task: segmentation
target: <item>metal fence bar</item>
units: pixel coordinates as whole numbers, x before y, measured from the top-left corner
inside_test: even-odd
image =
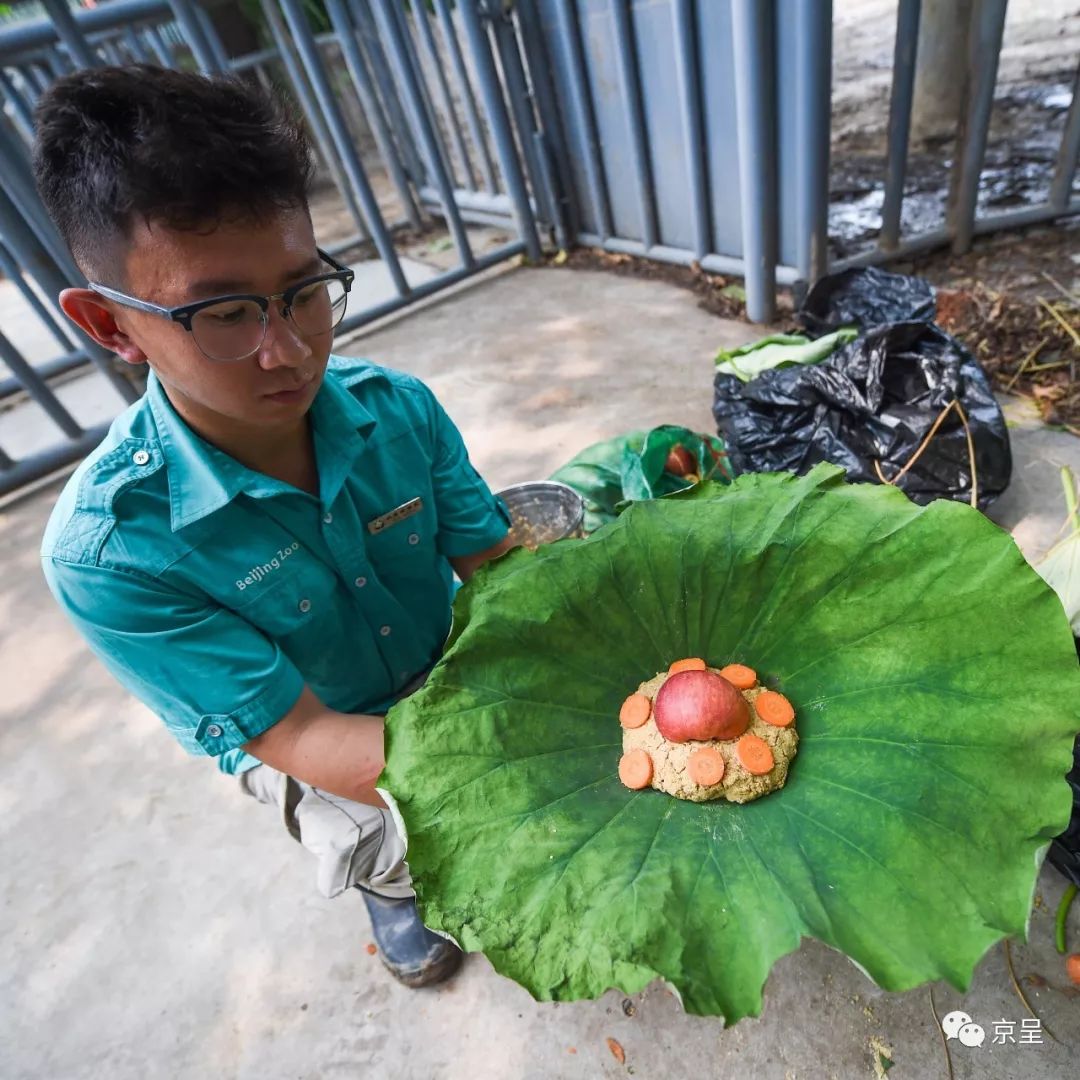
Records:
[[[369,232],[380,256],[386,265],[399,296],[410,294],[410,287],[404,276],[391,238],[381,217],[377,202],[356,149],[349,134],[339,105],[334,95],[304,12],[298,0],[281,0],[282,9],[316,97],[323,110],[334,143],[340,155],[345,172],[363,210]]]
[[[0,67],[0,90],[11,105],[13,113],[13,119],[19,124],[24,138],[31,140],[33,133],[33,109],[17,88],[12,80],[4,70]]]
[[[51,75],[46,81],[46,86],[54,79],[59,78],[75,70],[76,66],[61,44],[48,50],[46,54],[46,65]],[[88,43],[93,45],[88,38]]]
[[[921,0],[900,0],[898,10],[887,140],[888,144],[886,174],[879,246],[886,251],[895,249],[899,241],[915,77],[915,62],[921,10]]]
[[[285,26],[275,0],[261,0],[261,7],[267,22],[267,28],[276,46],[276,51],[285,69],[316,144],[336,186],[362,235],[367,233],[364,217],[343,170],[321,110],[313,97],[308,81],[291,48]]]
[[[14,461],[5,454],[0,457],[0,495],[8,494],[86,456],[101,442],[108,432],[110,425],[106,423],[87,430],[77,439],[63,442],[45,451]]]
[[[360,50],[354,26],[342,0],[326,0],[327,12],[338,35],[342,55],[387,171],[394,184],[409,221],[419,230],[423,227],[423,221],[409,184],[409,180],[383,113],[371,76]]]
[[[215,54],[209,41],[204,34],[193,4],[192,0],[169,0],[169,4],[180,27],[187,44],[201,71],[206,74],[216,74],[220,72]]]
[[[483,29],[475,0],[460,0],[459,7],[463,26],[478,78],[480,92],[487,112],[501,171],[514,207],[515,219],[528,256],[531,260],[538,261],[542,253],[524,178],[514,145],[513,134],[489,45]]]
[[[100,50],[108,64],[122,68],[125,64],[124,58],[117,45],[116,40],[112,38],[103,39],[96,43],[96,47]]]
[[[42,0],[43,6],[48,13],[57,34],[67,50],[69,55],[80,67],[99,67],[101,62],[89,45],[65,0]]]
[[[17,287],[35,314],[65,351],[74,352],[76,347],[59,323],[24,277],[20,266],[8,248],[0,238],[0,269],[5,277]]]
[[[433,0],[445,44],[454,72],[471,139],[477,154],[477,164],[484,187],[490,193],[495,193],[498,187],[495,177],[494,169],[483,126],[480,119],[473,91],[450,12],[446,0]]]
[[[194,2],[193,7],[204,37],[214,58],[217,70],[227,73],[230,69],[230,61],[211,19],[205,9],[199,3]]]
[[[168,0],[110,0],[91,9],[70,12],[75,24],[83,35],[124,26],[131,22],[162,16],[172,19]],[[36,49],[51,48],[60,40],[56,26],[45,17],[0,28],[0,62],[9,62],[9,58],[25,56]]]
[[[370,68],[389,120],[390,131],[396,134],[401,150],[401,156],[406,169],[414,184],[419,185],[425,182],[427,177],[389,65],[387,57],[370,9],[370,0],[349,0],[350,8],[358,29],[360,40],[366,50],[370,63]]]
[[[68,256],[58,265],[31,224],[25,219],[11,194],[11,185],[0,185],[0,235],[20,266],[37,281],[45,295],[55,297],[72,282],[82,279],[75,269],[75,277],[65,277],[68,266],[75,267]],[[79,338],[85,341],[86,349],[91,358],[125,401],[134,400],[138,395],[129,381],[121,377],[113,366],[112,355],[88,338]],[[9,169],[9,178],[17,173],[18,169]],[[0,148],[0,158],[7,157],[7,152]],[[4,126],[0,123],[0,135]]]
[[[834,263],[831,268],[833,272],[892,261],[947,246],[953,238],[953,232],[947,227],[942,227],[913,236],[900,242],[895,250],[887,252],[874,248]],[[1058,219],[1070,215],[1080,214],[1080,199],[1075,199],[1062,208],[1055,208],[1046,203],[1040,206],[1017,209],[976,219],[973,232],[975,236],[1011,229],[1017,229]]]
[[[512,115],[517,128],[518,139],[532,187],[535,205],[547,220],[553,221],[556,213],[550,191],[551,177],[537,149],[536,137],[537,129],[533,103],[510,15],[504,12],[498,12],[491,16],[491,25]]]
[[[76,369],[89,366],[91,362],[85,351],[79,350],[59,356],[40,364],[35,365],[35,369],[40,377],[46,380],[65,374]],[[6,399],[23,392],[22,384],[14,377],[0,379],[0,400]]]
[[[453,197],[453,184],[443,161],[439,142],[427,111],[416,73],[411,64],[404,39],[404,33],[395,16],[392,0],[376,0],[374,7],[375,18],[389,51],[390,57],[398,73],[407,106],[426,161],[427,169],[435,184],[456,248],[465,268],[471,267],[475,261],[464,225]]]
[[[742,227],[747,313],[752,322],[770,321],[775,311],[776,259],[776,151],[773,55],[773,9],[754,0],[732,0],[732,13],[739,168],[742,202]]]
[[[134,26],[130,25],[125,29],[124,40],[129,51],[136,62],[148,64],[153,64],[153,58]]]
[[[695,253],[698,259],[704,258],[711,245],[708,182],[704,150],[705,142],[703,115],[700,93],[700,72],[697,51],[697,39],[694,0],[674,0],[673,8],[676,66],[686,151],[686,166],[693,211]]]
[[[550,66],[536,9],[536,0],[523,0],[516,8],[521,42],[540,125],[536,136],[538,156],[544,164],[552,160],[559,181],[550,180],[551,200],[555,216],[554,224],[557,243],[562,250],[568,248],[579,225],[576,204],[571,195],[573,191],[573,178],[566,151],[566,139],[551,79]]]
[[[611,8],[616,40],[616,59],[621,91],[627,111],[631,151],[636,179],[638,208],[643,242],[650,249],[657,243],[657,214],[653,195],[654,189],[648,150],[648,137],[641,98],[641,90],[629,4],[632,0],[612,0]]]
[[[825,273],[828,257],[829,156],[830,151],[831,97],[832,0],[802,0],[796,7],[796,100],[795,111],[796,139],[798,143],[796,201],[797,243],[796,263],[804,279],[812,283]]]
[[[1072,182],[1080,155],[1080,68],[1079,66],[1073,82],[1072,100],[1068,112],[1060,150],[1050,191],[1050,204],[1058,209],[1064,209],[1068,202],[1072,186]]]
[[[435,76],[436,85],[443,105],[444,117],[453,148],[459,158],[462,169],[462,175],[466,189],[475,192],[476,188],[471,161],[465,142],[444,68],[436,44],[426,8],[421,4],[414,7],[414,21],[417,28],[419,40]]]
[[[30,396],[70,439],[74,439],[80,436],[83,430],[63,405],[58,400],[38,373],[1,331],[0,333],[0,359],[18,380]]]
[[[147,34],[149,42],[160,65],[169,68],[173,67],[175,62],[171,49],[159,26],[154,25],[147,27]]]
[[[442,139],[438,118],[416,51],[409,25],[407,6],[391,1],[388,7],[382,7],[390,22],[396,25],[399,32],[398,41],[400,48],[393,60],[395,66],[400,62],[412,73],[422,106],[432,131],[436,134],[436,145],[438,156],[451,180],[451,184],[456,183],[453,174],[453,164]],[[378,4],[382,0],[371,0]]]
[[[18,72],[24,88],[23,92],[33,108],[42,92],[41,76],[36,72],[32,63],[26,62],[17,65],[13,65]]]
[[[746,264],[744,260],[733,256],[709,254],[699,260],[693,250],[659,245],[647,249],[640,241],[611,238],[604,239],[596,234],[584,232],[578,235],[578,241],[582,244],[618,254],[624,254],[682,266],[689,266],[695,262],[708,273],[746,277]],[[796,267],[779,264],[775,268],[776,281],[783,285],[792,285],[801,278],[800,272]]]
[[[947,219],[953,233],[953,250],[959,254],[969,250],[973,239],[977,205],[978,187],[984,159],[1006,12],[1007,0],[974,0],[969,35],[966,62],[968,93],[966,110],[957,133],[957,149],[953,171]]]
[[[523,241],[514,241],[476,259],[472,267],[460,266],[415,286],[408,300],[401,298],[384,302],[345,318],[337,331],[338,335],[350,332],[400,310],[408,304],[431,296],[447,288],[519,255],[526,249]]]
[[[81,276],[66,246],[49,218],[36,192],[26,149],[6,125],[4,116],[0,113],[0,160],[5,161],[4,186],[8,196],[20,212],[22,218],[35,235],[56,265],[70,281],[79,280]]]
[[[580,33],[569,0],[555,0],[558,36],[566,51],[567,63],[570,84],[568,88],[569,104],[584,141],[582,162],[597,227],[604,238],[612,235],[612,215],[607,193],[603,166],[599,153],[599,143],[591,98],[585,68]]]

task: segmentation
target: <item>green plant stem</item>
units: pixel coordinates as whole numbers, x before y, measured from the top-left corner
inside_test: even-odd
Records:
[[[1069,910],[1078,892],[1077,886],[1073,884],[1067,887],[1057,910],[1055,926],[1055,936],[1057,951],[1062,954],[1066,953],[1066,922]]]

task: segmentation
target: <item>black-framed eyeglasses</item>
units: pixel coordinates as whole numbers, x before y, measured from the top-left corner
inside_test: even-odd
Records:
[[[316,336],[331,332],[342,320],[347,304],[348,295],[354,280],[354,272],[319,249],[318,256],[335,270],[307,278],[280,293],[267,296],[248,294],[231,294],[170,308],[143,301],[91,281],[89,287],[102,296],[133,309],[161,316],[179,324],[190,333],[201,352],[210,359],[218,361],[238,361],[255,354],[262,345],[268,327],[270,302],[278,300],[282,301],[282,316],[293,320],[294,325],[304,336]]]

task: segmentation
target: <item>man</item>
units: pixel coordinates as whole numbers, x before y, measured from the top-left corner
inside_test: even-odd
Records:
[[[318,857],[318,885],[326,897],[356,886],[363,892],[384,964],[408,986],[445,979],[460,963],[460,951],[419,921],[401,837],[374,786],[384,763],[382,713],[424,679],[448,634],[454,582],[509,548],[506,511],[470,465],[461,437],[430,391],[415,378],[361,361],[330,357],[333,329],[343,315],[353,275],[317,249],[307,204],[311,154],[301,129],[279,104],[243,82],[136,66],[82,71],[55,82],[38,105],[35,174],[41,196],[90,286],[64,290],[60,306],[88,335],[131,365],[148,365],[148,388],[71,478],[52,513],[41,552],[51,591],[97,655],[124,685],[156,712],[188,752],[212,756],[251,796],[277,807],[290,832]]]

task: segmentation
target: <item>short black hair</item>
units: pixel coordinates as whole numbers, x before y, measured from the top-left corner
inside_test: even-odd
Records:
[[[119,282],[124,241],[138,218],[177,229],[199,229],[229,220],[261,220],[280,210],[306,208],[313,169],[309,143],[301,123],[281,99],[235,76],[206,76],[144,64],[81,70],[56,80],[40,98],[35,113],[34,175],[41,198],[80,268],[93,280]]]

